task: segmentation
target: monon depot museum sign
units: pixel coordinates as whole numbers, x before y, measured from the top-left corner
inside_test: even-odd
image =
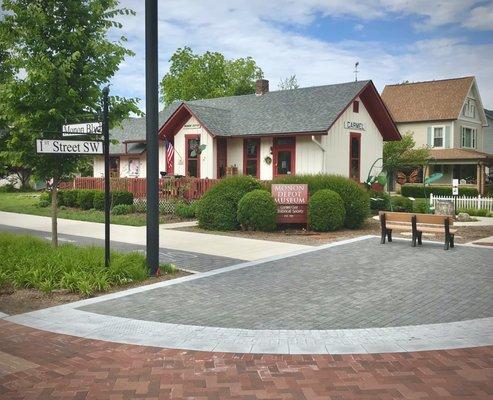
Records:
[[[273,184],[271,191],[273,197],[277,205],[277,223],[292,223],[307,224],[308,189],[308,185],[304,184]]]
[[[75,154],[88,155],[103,154],[103,141],[93,141],[79,140],[77,141],[69,140],[39,139],[36,141],[37,153],[42,154]]]

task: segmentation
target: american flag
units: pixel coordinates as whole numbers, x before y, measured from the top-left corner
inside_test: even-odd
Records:
[[[168,174],[173,173],[174,165],[173,166],[174,156],[174,149],[173,145],[170,140],[165,139],[166,151],[166,170]]]

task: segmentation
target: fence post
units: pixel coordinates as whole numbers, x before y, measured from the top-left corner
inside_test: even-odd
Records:
[[[429,206],[432,207],[433,205],[433,193],[430,193],[429,204],[430,202]]]
[[[482,195],[478,194],[478,200],[477,205],[478,211],[481,207],[481,196]]]

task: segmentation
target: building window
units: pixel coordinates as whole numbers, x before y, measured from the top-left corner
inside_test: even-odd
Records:
[[[243,173],[254,177],[259,178],[259,174],[260,144],[260,139],[244,139],[244,169]]]
[[[360,182],[360,169],[361,147],[361,134],[357,133],[350,133],[350,164],[349,168],[350,168],[349,174],[351,179],[355,180],[356,182]]]
[[[470,118],[475,118],[476,109],[474,100],[469,98],[468,98],[465,103],[463,109],[463,115]]]
[[[109,166],[110,173],[110,177],[114,177],[115,178],[120,177],[120,161],[119,157],[110,157],[109,160],[110,168]]]
[[[359,101],[353,101],[353,112],[355,113],[359,113]]]
[[[200,135],[185,135],[186,149],[186,176],[193,177],[200,178],[200,156],[199,152],[200,140]]]
[[[476,129],[466,127],[462,127],[461,136],[461,147],[465,148],[469,148],[473,149],[476,148]]]
[[[442,127],[433,127],[432,130],[432,141],[433,147],[438,148],[443,148],[444,146],[444,128]]]

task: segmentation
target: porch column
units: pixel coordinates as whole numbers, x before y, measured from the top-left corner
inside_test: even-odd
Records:
[[[485,172],[485,168],[484,164],[478,162],[477,167],[477,189],[479,194],[484,195],[484,190]]]

